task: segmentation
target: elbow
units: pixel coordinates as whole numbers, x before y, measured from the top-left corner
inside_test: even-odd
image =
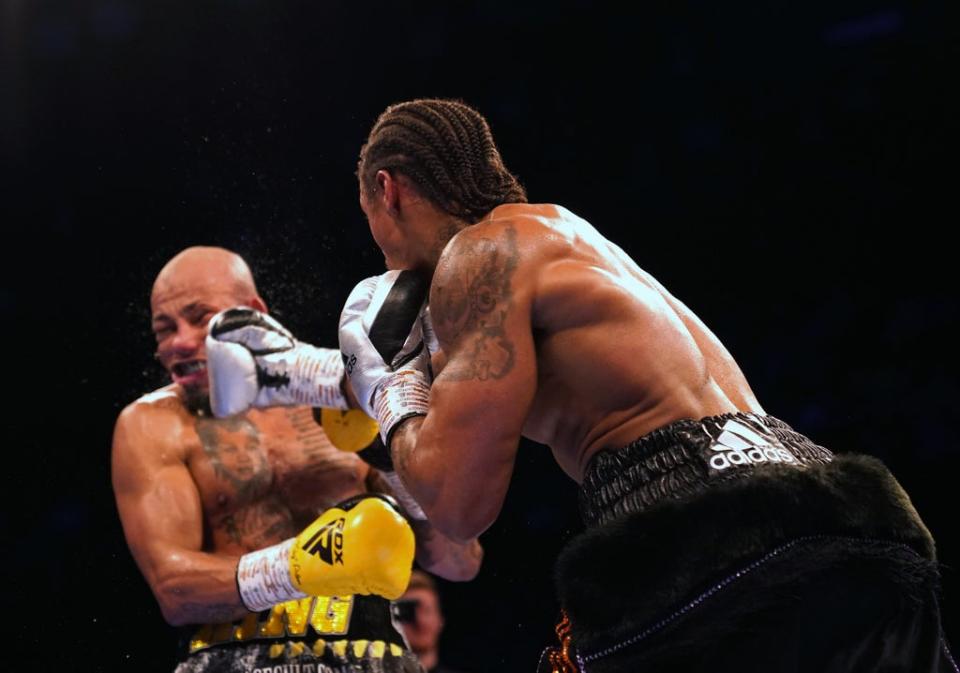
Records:
[[[453,542],[463,545],[473,542],[493,523],[493,519],[476,516],[476,511],[457,511],[453,508],[438,508],[431,512],[427,512],[429,520],[440,533]]]
[[[449,572],[444,575],[446,580],[458,582],[466,582],[474,580],[479,573],[482,563],[483,551],[477,540],[473,540],[470,544],[470,549],[466,550],[465,558],[455,565]]]
[[[483,557],[483,549],[478,540],[474,539],[464,543],[459,543],[448,539],[443,541],[443,545],[436,545],[417,559],[423,569],[447,580],[457,582],[466,582],[475,579],[480,570]]]
[[[185,626],[191,623],[183,604],[179,591],[174,582],[166,581],[161,581],[154,588],[154,594],[158,602],[162,616],[169,625],[175,627]]]
[[[425,566],[424,569],[431,574],[452,582],[469,582],[476,578],[479,573],[480,567],[479,563],[474,564],[469,566],[457,564],[440,563],[430,567]]]
[[[173,627],[180,627],[189,625],[193,623],[188,617],[185,612],[174,607],[168,607],[161,603],[161,612],[163,617],[167,624]]]
[[[158,602],[161,613],[165,621],[171,626],[178,627],[197,623],[196,617],[190,613],[188,604],[184,597],[185,591],[179,578],[175,575],[158,578],[152,585],[153,592]]]

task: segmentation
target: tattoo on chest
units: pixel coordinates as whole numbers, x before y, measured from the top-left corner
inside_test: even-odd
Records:
[[[236,493],[236,499],[241,502],[246,501],[269,488],[272,476],[262,444],[260,434],[255,425],[247,419],[242,417],[219,419],[201,417],[196,420],[196,429],[205,453],[209,459],[217,478],[232,486]]]
[[[243,546],[249,550],[255,550],[284,539],[296,533],[296,528],[291,514],[288,509],[275,499],[269,499],[224,517],[216,527],[223,530],[232,543]]]
[[[436,295],[439,311],[433,312],[439,327],[452,336],[456,345],[457,357],[452,359],[443,373],[449,380],[485,380],[502,378],[514,368],[514,346],[508,337],[504,325],[512,303],[511,279],[515,273],[519,258],[516,233],[514,227],[507,227],[500,242],[482,238],[464,252],[460,253],[454,263],[457,269],[448,273],[442,285],[438,285]]]
[[[302,409],[286,409],[286,414],[291,425],[295,431],[298,444],[302,449],[304,456],[309,459],[318,459],[331,448],[322,427],[312,414]]]

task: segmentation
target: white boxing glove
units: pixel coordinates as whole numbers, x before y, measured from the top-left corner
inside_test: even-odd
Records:
[[[424,336],[421,321],[429,284],[423,277],[413,271],[390,271],[379,276],[366,279],[357,285],[348,297],[340,318],[340,348],[351,384],[363,411],[378,421],[384,443],[387,447],[393,430],[402,420],[414,415],[426,415],[429,402],[430,377],[429,370],[429,353],[424,346]]]
[[[252,308],[236,307],[218,313],[210,320],[206,345],[211,407],[215,416],[223,417],[245,412],[251,407],[306,406],[348,409],[342,386],[344,369],[339,350],[319,348],[298,341],[273,318]]]

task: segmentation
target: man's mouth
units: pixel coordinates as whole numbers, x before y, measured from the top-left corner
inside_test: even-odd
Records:
[[[189,361],[179,362],[171,366],[171,372],[175,382],[182,384],[196,384],[206,380],[207,373],[206,362],[203,360],[191,360]]]

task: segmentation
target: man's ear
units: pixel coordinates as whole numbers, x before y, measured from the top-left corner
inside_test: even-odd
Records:
[[[380,193],[382,204],[385,209],[390,215],[395,217],[399,214],[400,206],[400,185],[398,181],[392,174],[382,168],[377,173],[375,177]]]
[[[263,299],[259,295],[255,295],[252,299],[249,304],[250,307],[262,313],[269,313],[268,309]]]

